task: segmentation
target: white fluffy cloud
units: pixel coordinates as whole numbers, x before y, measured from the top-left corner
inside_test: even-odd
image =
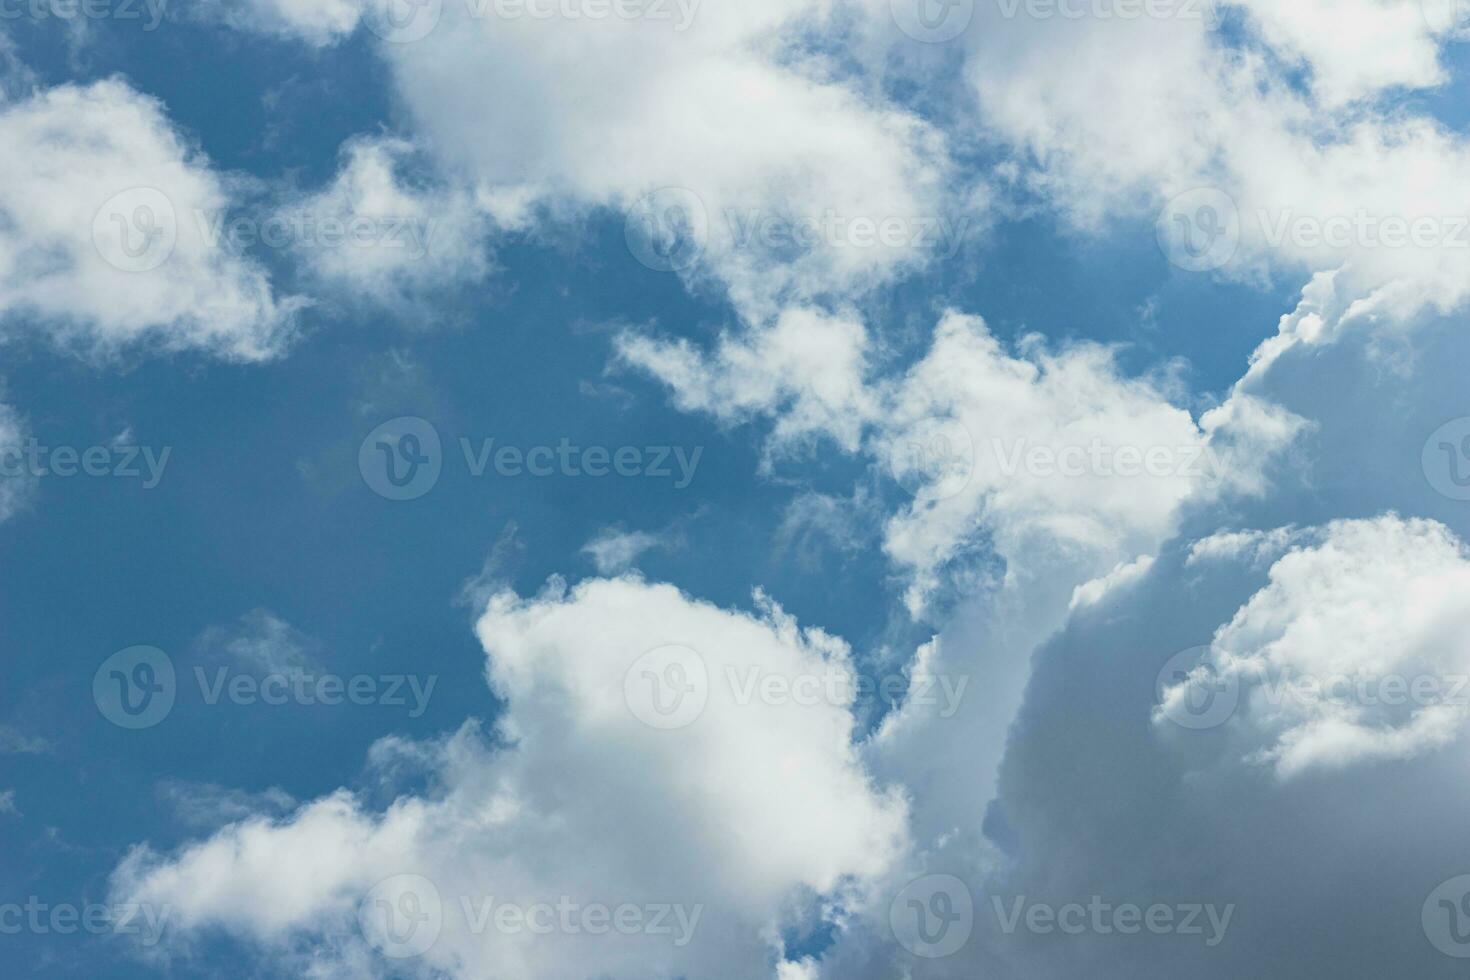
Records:
[[[1338,522],[1322,530],[1320,542],[1287,553],[1270,568],[1270,584],[1251,598],[1216,635],[1208,658],[1213,669],[1201,669],[1170,691],[1161,708],[1161,717],[1207,685],[1239,686],[1244,704],[1235,735],[1253,747],[1246,760],[1272,766],[1283,779],[1317,768],[1338,768],[1366,761],[1408,758],[1444,746],[1458,738],[1470,717],[1470,609],[1463,600],[1470,585],[1470,551],[1440,523],[1389,516],[1374,520]]]
[[[844,77],[812,41],[834,25],[827,0],[755,0],[743,3],[620,4],[600,15],[563,16],[552,5],[486,2],[398,5],[407,27],[378,30],[391,39],[378,45],[418,132],[433,149],[446,177],[476,191],[475,205],[506,226],[580,217],[599,207],[627,213],[635,237],[646,218],[655,237],[683,227],[690,253],[669,264],[694,281],[713,277],[753,319],[773,315],[784,299],[851,295],[959,249],[985,208],[984,195],[970,188],[952,192],[946,142],[935,128],[884,99],[878,86]],[[239,27],[293,31],[315,43],[343,35],[355,20],[343,0],[258,0]]]
[[[1037,337],[1025,339],[1015,353],[1006,350],[978,317],[951,312],[942,317],[927,355],[899,378],[873,379],[867,331],[856,319],[788,309],[772,327],[754,329],[743,339],[723,338],[708,355],[686,343],[626,334],[619,342],[620,356],[670,386],[676,406],[733,423],[763,414],[775,417],[774,448],[823,434],[850,452],[864,451],[914,497],[885,527],[885,550],[912,579],[908,603],[917,614],[945,583],[946,567],[982,545],[1016,566],[1040,567],[1060,554],[1081,561],[1081,584],[1158,547],[1174,530],[1186,502],[1215,499],[1228,492],[1260,493],[1271,457],[1300,433],[1305,422],[1259,399],[1241,395],[1196,419],[1173,403],[1166,383],[1122,375],[1111,349],[1089,343],[1051,350]]]
[[[849,452],[858,449],[864,426],[876,415],[876,399],[866,387],[868,335],[862,323],[850,315],[831,316],[809,309],[791,308],[783,311],[770,327],[758,328],[741,337],[723,336],[708,357],[686,341],[665,342],[637,333],[623,333],[617,342],[618,355],[630,365],[651,373],[671,387],[676,406],[685,411],[710,413],[724,423],[744,422],[761,415],[775,415],[774,449],[825,434]]]
[[[413,301],[438,286],[482,276],[490,265],[485,240],[490,230],[488,221],[464,192],[441,186],[423,186],[410,181],[404,172],[418,154],[413,144],[401,139],[365,137],[349,141],[342,149],[342,167],[331,185],[283,208],[276,218],[319,230],[337,221],[347,232],[344,240],[323,241],[319,233],[297,240],[297,256],[320,283],[352,297],[363,297],[389,305]]]
[[[233,3],[228,0],[205,0],[197,12],[221,19],[234,28],[284,37],[298,38],[316,46],[325,46],[351,34],[360,23],[367,0],[249,0]]]
[[[1034,570],[1061,553],[1083,560],[1086,581],[1154,549],[1175,531],[1182,507],[1191,500],[1210,500],[1231,489],[1257,490],[1270,455],[1297,434],[1301,421],[1263,405],[1253,411],[1276,423],[1247,430],[1233,423],[1237,405],[1205,416],[1198,424],[1156,380],[1123,376],[1109,348],[1088,344],[1051,351],[1037,338],[1027,339],[1016,353],[1007,352],[979,318],[950,313],[939,325],[931,351],[898,383],[876,440],[878,455],[917,490],[915,501],[889,521],[885,545],[891,557],[915,576],[909,605],[920,608],[925,593],[941,585],[942,568],[982,537],[1008,562]],[[958,470],[930,471],[946,452]],[[1251,443],[1258,453],[1238,452],[1237,438]]]
[[[223,211],[231,204],[227,184],[172,127],[160,102],[140,94],[118,79],[83,86],[64,85],[0,106],[0,142],[8,148],[0,166],[0,314],[6,333],[42,329],[63,344],[106,350],[145,341],[167,350],[201,349],[233,360],[260,360],[278,353],[291,334],[298,300],[278,300],[263,269],[210,244],[202,216]]]
[[[1008,144],[1023,181],[1082,229],[1106,233],[1122,221],[1160,222],[1169,253],[1179,258],[1180,228],[1190,228],[1191,242],[1205,249],[1200,270],[1253,283],[1344,270],[1339,284],[1348,303],[1391,288],[1395,302],[1381,304],[1377,328],[1413,320],[1427,309],[1451,310],[1470,297],[1470,198],[1460,177],[1470,160],[1467,138],[1417,108],[1404,107],[1401,96],[1448,83],[1441,46],[1451,33],[1434,27],[1437,17],[1456,19],[1456,5],[1414,0],[1320,0],[1286,5],[1265,0],[1218,4],[1228,30],[1207,14],[1213,5],[1182,0],[1161,6],[1166,17],[1004,16],[1004,6],[977,4],[974,21],[959,41],[983,134]]]
[[[496,595],[479,624],[492,687],[509,703],[490,749],[469,728],[437,749],[398,743],[379,745],[373,755],[430,759],[439,795],[401,798],[384,813],[372,813],[345,791],[310,804],[285,821],[247,820],[168,857],[136,849],[113,877],[116,896],[172,907],[181,939],[217,927],[288,959],[302,940],[317,943],[316,970],[328,962],[344,976],[370,965],[356,922],[359,906],[380,881],[411,874],[430,880],[443,905],[442,935],[409,969],[512,978],[693,976],[769,977],[783,957],[778,927],[806,899],[844,894],[887,868],[904,844],[905,806],[899,795],[877,790],[851,744],[853,719],[845,705],[743,698],[730,672],[743,679],[749,669],[784,678],[849,671],[847,646],[820,631],[802,629],[769,602],[757,618],[692,601],[672,588],[625,579],[588,581],[567,595],[556,582],[539,598]],[[666,935],[514,934],[475,927],[472,913],[492,896],[497,903],[674,904],[699,917],[690,942],[678,946]],[[631,709],[624,685],[645,680],[634,668],[668,666],[642,658],[672,643],[696,652],[708,675],[706,704],[682,729],[655,729]]]
[[[1269,0],[1234,0],[1248,14],[1253,29],[1283,55],[1308,70],[1313,93],[1326,105],[1337,106],[1396,88],[1419,89],[1443,83],[1448,78],[1439,61],[1438,40],[1433,22],[1437,0],[1311,0],[1289,4],[1274,3]],[[1221,11],[1229,15],[1231,4],[1220,4]]]

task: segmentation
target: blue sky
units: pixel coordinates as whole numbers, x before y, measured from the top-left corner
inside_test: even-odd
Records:
[[[64,455],[0,472],[0,960],[17,977],[946,977],[1456,975],[1470,909],[1464,780],[1470,448],[1465,362],[1465,25],[1433,1],[1310,0],[1289,12],[1243,0],[1204,20],[1189,0],[1123,19],[1109,0],[1066,5],[869,0],[629,5],[623,18],[569,0],[542,17],[398,0],[176,0],[153,31],[114,4],[83,26],[40,0],[0,22],[0,461],[42,446],[139,473],[64,476]],[[689,264],[664,272],[636,247],[640,219],[670,220],[670,200],[698,210]],[[419,458],[430,430],[435,478],[410,500],[387,499],[382,466]],[[473,913],[490,902],[522,919],[573,906],[546,934]],[[150,664],[172,706],[129,728]],[[278,246],[211,241],[220,215],[246,235],[282,231]],[[597,932],[586,913],[627,907],[639,925]],[[326,220],[363,222],[367,245],[324,239]],[[58,929],[54,910],[105,910],[95,929]],[[163,917],[158,936],[120,927],[122,909]],[[1128,936],[1118,906],[1171,923]],[[383,28],[384,4],[428,33],[410,38]],[[964,229],[954,249],[919,242],[936,228]],[[877,246],[853,238],[887,221],[900,233]],[[737,214],[780,242],[741,241]],[[926,40],[918,10],[956,33]],[[427,233],[425,255],[387,241]],[[1222,200],[1227,229],[1198,208]]]

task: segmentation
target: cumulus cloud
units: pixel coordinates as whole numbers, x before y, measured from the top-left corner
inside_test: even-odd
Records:
[[[632,252],[656,267],[701,281],[712,276],[747,314],[758,319],[775,313],[782,298],[853,294],[959,250],[987,203],[977,190],[947,191],[950,170],[944,138],[922,119],[883,100],[874,86],[845,81],[811,38],[831,25],[829,5],[819,0],[764,0],[741,4],[632,4],[637,16],[534,17],[525,8],[491,3],[427,5],[420,12],[433,29],[409,42],[380,44],[410,115],[448,177],[476,192],[477,204],[508,228],[548,218],[575,219],[603,207],[629,216]],[[288,20],[310,39],[340,34],[350,17],[335,3],[304,4]],[[677,256],[659,252],[660,237],[683,234],[685,240],[664,242]],[[516,98],[484,99],[481,93],[510,91]],[[638,243],[643,221],[650,221],[651,239]]]
[[[1270,568],[1270,584],[1251,598],[1215,636],[1206,664],[1168,692],[1160,709],[1160,720],[1211,685],[1239,686],[1247,703],[1235,733],[1253,746],[1245,760],[1271,766],[1281,778],[1377,760],[1407,759],[1457,740],[1470,713],[1470,646],[1464,639],[1470,620],[1463,598],[1470,583],[1470,552],[1443,524],[1389,516],[1369,521],[1342,521],[1324,529],[1318,542],[1285,555]]]
[[[439,939],[406,967],[416,975],[526,977],[768,976],[783,957],[780,924],[819,895],[835,901],[886,869],[904,843],[905,806],[900,796],[876,787],[852,746],[853,719],[846,705],[743,698],[729,678],[752,670],[787,678],[851,671],[848,647],[820,630],[804,629],[765,600],[759,615],[731,612],[690,600],[672,588],[627,579],[588,581],[567,594],[558,582],[531,600],[504,592],[492,598],[477,630],[488,652],[489,683],[509,705],[488,745],[472,725],[444,743],[422,748],[438,793],[400,798],[384,812],[373,812],[345,789],[283,818],[252,817],[168,856],[138,847],[113,875],[116,897],[172,907],[181,939],[217,928],[286,960],[314,945],[313,966],[321,975],[359,975],[376,968],[369,946],[385,936],[358,929],[358,913],[368,895],[425,898],[429,881],[442,909]],[[486,900],[527,908],[537,904],[678,905],[698,921],[683,946],[663,934],[503,931],[476,919]],[[635,689],[646,677],[676,664],[699,672],[702,709],[680,716],[684,726],[667,725]]]
[[[144,341],[166,350],[196,349],[234,360],[259,361],[277,354],[290,338],[300,300],[276,298],[263,268],[210,244],[203,216],[225,210],[232,201],[227,184],[170,124],[160,103],[114,78],[85,86],[63,85],[0,106],[0,140],[10,149],[0,166],[0,322],[11,335],[31,323],[65,345],[108,351]]]
[[[776,416],[773,449],[779,451],[818,436],[829,436],[850,453],[858,448],[864,425],[874,417],[878,404],[866,385],[869,339],[863,323],[851,315],[829,315],[806,308],[784,309],[774,323],[737,337],[725,334],[708,356],[684,340],[665,341],[626,331],[617,340],[617,352],[624,362],[654,375],[671,388],[676,406],[685,411],[709,413],[728,425],[764,415]]]
[[[625,334],[618,345],[622,357],[670,386],[676,406],[733,423],[764,414],[774,417],[773,451],[825,435],[850,452],[864,451],[913,498],[886,522],[884,545],[889,557],[913,579],[907,603],[917,615],[955,573],[970,574],[977,546],[1015,565],[1043,563],[1058,551],[1088,558],[1082,583],[1154,549],[1173,532],[1185,503],[1264,490],[1269,461],[1302,431],[1305,421],[1264,400],[1241,394],[1196,419],[1173,403],[1166,384],[1121,373],[1113,349],[1091,343],[1051,348],[1034,336],[1007,350],[980,318],[951,311],[940,320],[927,355],[898,377],[875,377],[868,358],[869,338],[861,322],[790,309],[772,326],[738,339],[724,338],[707,354],[686,343]]]
[[[282,208],[274,219],[314,231],[296,238],[296,253],[307,270],[324,286],[347,295],[390,305],[411,302],[438,287],[483,276],[491,267],[485,240],[491,227],[468,193],[431,181],[412,181],[407,174],[421,155],[410,141],[387,137],[359,137],[343,146],[341,168],[330,185]],[[345,235],[326,239],[321,230],[341,226]]]
[[[1099,234],[1155,220],[1166,255],[1185,268],[1256,284],[1341,270],[1345,304],[1391,289],[1395,301],[1379,304],[1376,328],[1412,322],[1430,309],[1442,312],[1464,303],[1470,265],[1470,198],[1458,176],[1465,169],[1470,142],[1402,96],[1443,86],[1449,79],[1443,47],[1458,14],[1453,5],[1401,0],[1323,0],[1287,5],[1260,0],[1213,4],[1182,0],[1150,7],[1162,16],[1007,16],[1003,6],[978,4],[968,29],[952,43],[965,53],[963,75],[974,97],[976,131],[1009,147],[1006,171],[1079,228]],[[892,34],[886,3],[872,3],[873,23],[879,35]]]

